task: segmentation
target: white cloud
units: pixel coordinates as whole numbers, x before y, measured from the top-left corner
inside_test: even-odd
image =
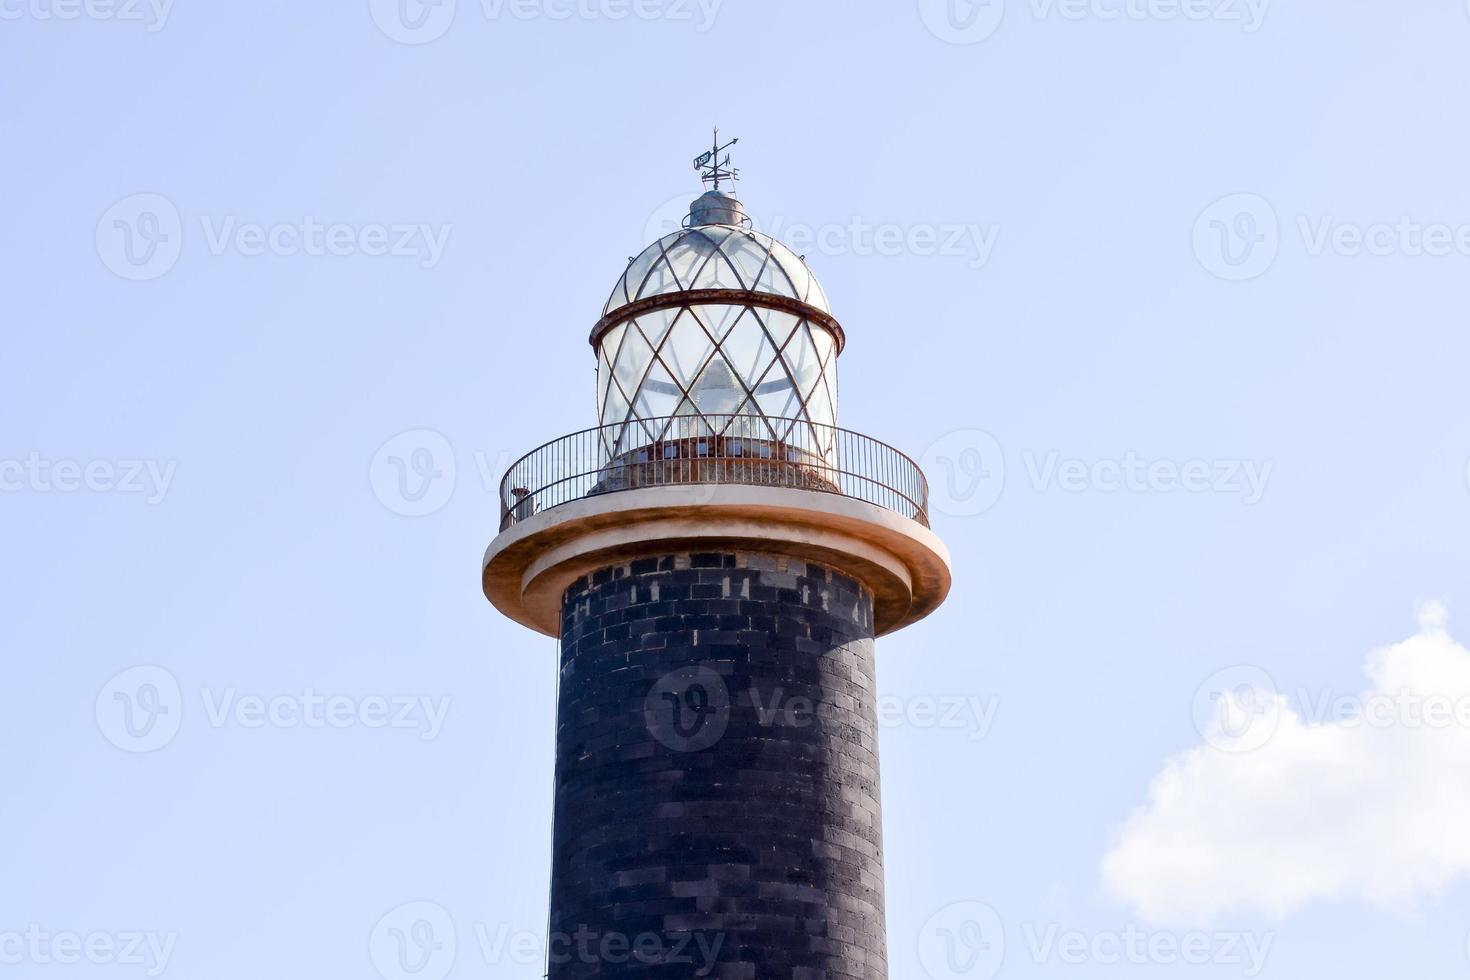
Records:
[[[1231,910],[1257,910],[1281,916],[1312,900],[1347,898],[1394,905],[1444,888],[1470,872],[1470,651],[1449,636],[1444,606],[1431,602],[1421,610],[1418,634],[1369,656],[1365,670],[1372,684],[1367,692],[1296,691],[1291,698],[1279,692],[1229,688],[1210,700],[1218,716],[1205,732],[1206,743],[1169,760],[1150,786],[1147,803],[1131,817],[1102,866],[1105,884],[1147,920],[1173,923],[1213,921]]]

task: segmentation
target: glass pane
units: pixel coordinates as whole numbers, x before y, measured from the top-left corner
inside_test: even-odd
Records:
[[[656,243],[647,248],[635,258],[626,271],[609,301],[607,312],[625,305],[638,297],[638,292],[648,272],[662,252]]]
[[[669,328],[679,314],[679,308],[654,311],[636,318],[635,322],[650,345],[654,348],[659,347]]]
[[[723,304],[701,304],[689,308],[692,315],[702,322],[710,336],[720,340],[726,335],[740,317],[746,311],[746,307]]]
[[[830,366],[832,357],[836,348],[835,339],[827,330],[814,324],[810,324],[810,333],[816,349],[819,362],[825,367]]]
[[[800,411],[795,389],[787,384],[763,384],[757,389],[755,397],[762,413],[770,419],[789,418],[795,417]],[[778,381],[781,377],[779,365],[766,380],[771,381]]]
[[[719,244],[728,232],[715,228],[692,229],[683,245],[691,252],[690,272],[686,275],[681,273],[681,278],[686,289],[707,288],[706,280],[722,262]]]
[[[721,345],[722,351],[734,367],[739,376],[752,387],[766,372],[776,352],[760,322],[753,312],[746,312],[725,337]]]
[[[810,304],[830,313],[831,309],[827,295],[814,273],[810,278],[810,290],[806,300]]]
[[[688,390],[715,346],[699,322],[691,315],[686,312],[681,314],[669,333],[661,349],[663,360],[675,374],[675,380]]]
[[[767,248],[760,240],[747,233],[737,233],[726,241],[723,250],[741,277],[742,288],[752,289],[759,280],[763,268],[767,262]]]
[[[643,418],[655,418],[673,414],[676,406],[682,397],[682,391],[659,361],[655,359],[634,401],[634,413]]]
[[[778,250],[786,251],[783,246],[772,243],[772,256],[762,273],[757,286],[758,291],[771,293],[783,296],[799,298],[795,288],[780,259]]]
[[[619,346],[626,328],[625,324],[620,324],[607,332],[599,342],[599,353],[610,363],[615,363]]]
[[[658,295],[679,289],[680,287],[666,255],[661,254],[655,258],[646,280],[638,284],[638,293],[635,298],[643,298],[649,296]]]
[[[797,388],[803,395],[808,397],[819,377],[821,369],[808,327],[803,326],[782,353]]]
[[[734,370],[724,358],[717,354],[709,363],[700,375],[689,396],[702,413],[713,415],[733,415],[746,398],[746,393],[737,379]]]
[[[797,328],[803,321],[795,315],[782,312],[760,309],[755,309],[755,313],[762,321],[775,347],[780,348],[784,347]]]
[[[677,285],[672,285],[669,289],[687,289],[693,281],[698,269],[715,248],[703,235],[690,234],[672,246],[666,253],[667,263],[677,281]]]
[[[637,389],[652,360],[652,350],[640,331],[633,329],[628,331],[613,368],[616,379],[626,393],[632,393]]]
[[[838,399],[838,385],[837,366],[835,360],[824,373],[824,379],[830,393],[832,404],[832,412],[834,425],[839,416]]]
[[[835,409],[828,391],[826,384],[819,381],[814,392],[808,401],[808,413],[812,422],[828,425],[835,425]],[[822,435],[822,430],[818,429],[818,434]]]
[[[792,295],[803,300],[807,300],[811,292],[812,277],[804,262],[794,253],[784,246],[777,244],[773,246],[773,258],[779,261],[792,286]]]
[[[602,424],[610,424],[623,421],[628,415],[628,402],[617,385],[610,384],[602,418]]]
[[[599,365],[598,373],[598,383],[596,407],[599,420],[606,421],[605,409],[607,392],[612,376],[612,372],[605,363]]]

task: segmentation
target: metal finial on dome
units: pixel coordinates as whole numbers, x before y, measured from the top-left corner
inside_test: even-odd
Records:
[[[696,227],[714,225],[745,226],[748,222],[742,205],[733,194],[720,189],[721,180],[727,180],[732,183],[738,180],[739,170],[731,166],[731,157],[727,150],[738,142],[738,137],[721,146],[716,126],[711,149],[694,159],[694,166],[701,174],[702,181],[713,186],[692,203],[687,226]]]
[[[704,183],[712,183],[712,190],[719,191],[721,179],[727,179],[733,183],[738,180],[739,173],[738,169],[731,167],[731,155],[726,153],[722,160],[720,154],[739,142],[737,138],[722,146],[719,142],[718,128],[715,127],[711,150],[702,154],[694,160],[694,168],[701,172],[701,178]]]

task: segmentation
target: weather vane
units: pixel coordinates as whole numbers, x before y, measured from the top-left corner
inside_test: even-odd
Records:
[[[701,172],[702,181],[713,184],[713,190],[719,190],[721,179],[727,179],[733,182],[738,180],[739,170],[730,166],[731,158],[727,152],[722,159],[720,155],[738,142],[738,137],[721,146],[719,142],[718,131],[716,126],[711,150],[702,154],[694,160],[694,168]]]

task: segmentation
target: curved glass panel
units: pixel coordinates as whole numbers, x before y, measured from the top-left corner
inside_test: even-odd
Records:
[[[605,315],[640,299],[694,289],[740,289],[800,300],[830,314],[830,307],[824,291],[801,258],[775,239],[756,231],[725,226],[702,226],[680,230],[655,242],[631,261],[604,307]]]
[[[798,316],[753,305],[698,304],[649,312],[618,325],[604,335],[598,348],[598,415],[601,426],[626,425],[626,430],[611,430],[609,448],[631,449],[671,437],[672,417],[689,418],[682,428],[710,426],[705,417],[719,417],[720,435],[738,434],[756,439],[785,440],[800,437],[804,445],[827,446],[836,423],[836,344],[829,331]]]

